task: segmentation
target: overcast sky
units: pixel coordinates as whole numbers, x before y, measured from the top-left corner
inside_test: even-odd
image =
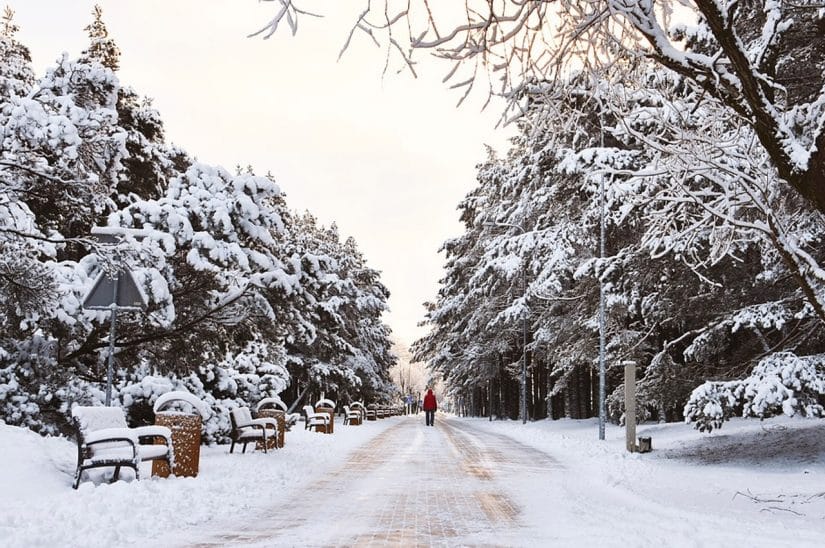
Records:
[[[95,2],[103,6],[105,23],[121,50],[120,82],[153,99],[167,129],[167,139],[203,161],[228,167],[252,165],[258,174],[273,173],[293,209],[310,209],[324,225],[336,221],[343,237],[353,236],[392,293],[387,320],[400,343],[409,344],[424,332],[416,324],[423,318],[422,302],[435,298],[444,258],[436,252],[445,239],[462,233],[455,205],[474,184],[475,165],[485,159],[484,143],[503,150],[507,132],[493,129],[500,111],[494,106],[481,113],[482,95],[456,109],[459,94],[440,82],[447,68],[420,55],[419,79],[393,73],[381,78],[385,52],[358,35],[352,49],[337,63],[337,55],[360,4],[352,1],[321,2],[325,20],[304,19],[295,38],[285,29],[269,40],[248,37],[274,15],[276,4],[251,0],[5,0],[16,13],[20,41],[30,48],[38,76],[64,51],[75,57],[89,44],[85,31]]]

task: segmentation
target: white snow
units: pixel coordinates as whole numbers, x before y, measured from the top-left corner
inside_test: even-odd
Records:
[[[121,481],[112,484],[84,479],[76,492],[71,487],[77,453],[76,444],[68,439],[41,436],[30,431],[0,423],[0,445],[3,463],[0,476],[0,547],[68,546],[106,547],[142,544],[163,545],[173,534],[195,539],[198,528],[233,521],[255,509],[295,503],[298,489],[303,483],[316,477],[318,472],[338,465],[356,448],[365,443],[394,423],[392,418],[358,427],[338,427],[332,436],[305,431],[301,422],[287,433],[285,447],[265,454],[248,447],[245,455],[237,445],[234,454],[229,454],[227,445],[201,448],[199,476],[194,478],[149,479],[151,463],[141,464],[142,481],[134,481],[130,469],[121,470]],[[111,468],[92,471],[111,477]]]
[[[781,417],[765,421],[735,418],[711,434],[700,434],[687,424],[645,424],[637,427],[637,436],[652,437],[653,452],[644,454],[626,452],[624,428],[607,424],[606,441],[598,441],[598,419],[546,421],[524,424],[473,419],[473,427],[501,433],[553,456],[567,471],[545,496],[539,498],[529,485],[523,487],[527,511],[536,514],[529,519],[562,524],[563,530],[553,533],[561,546],[589,544],[593,546],[822,546],[825,529],[825,420]]]
[[[771,420],[734,419],[707,436],[684,424],[640,424],[637,434],[652,437],[653,453],[632,455],[624,450],[624,429],[608,424],[606,441],[598,442],[596,420],[542,421],[525,425],[515,421],[460,420],[468,440],[490,443],[489,433],[538,449],[534,456],[555,462],[554,467],[525,467],[514,473],[507,463],[490,460],[482,448],[479,464],[509,479],[498,486],[517,504],[523,529],[509,531],[506,545],[536,546],[540,538],[561,546],[821,546],[825,513],[825,421],[784,417]],[[319,479],[319,471],[334,469],[376,436],[401,421],[420,419],[397,417],[353,427],[337,427],[333,435],[315,434],[299,427],[288,433],[285,448],[269,453],[228,454],[226,446],[202,447],[200,473],[197,478],[145,479],[136,483],[126,470],[126,480],[111,484],[84,481],[76,492],[70,488],[76,452],[73,442],[57,438],[45,438],[23,429],[0,424],[0,440],[4,465],[0,473],[0,545],[5,547],[32,546],[112,546],[192,543],[221,531],[230,533],[255,516],[265,517],[284,505],[316,508],[341,501],[313,502],[307,498],[306,487]],[[421,431],[427,439],[415,449],[415,459],[425,459],[430,444],[445,442],[438,429]],[[392,477],[393,488],[416,495],[421,477]],[[478,542],[484,545],[502,543],[490,533],[479,533]],[[335,532],[318,529],[319,538],[334,538]],[[365,473],[363,482],[388,481]],[[358,497],[352,485],[341,496]],[[324,528],[323,519],[310,527]],[[478,530],[491,531],[487,523]]]
[[[164,408],[177,402],[183,402],[189,405],[193,410],[198,412],[203,419],[208,419],[212,413],[210,407],[204,402],[189,392],[179,391],[170,391],[158,397],[153,407],[155,413],[162,411]]]

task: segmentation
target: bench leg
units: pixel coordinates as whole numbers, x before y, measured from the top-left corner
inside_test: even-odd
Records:
[[[83,469],[82,469],[79,465],[75,473],[73,485],[73,489],[77,489],[79,485],[81,478]]]
[[[235,440],[232,440],[230,449],[230,453],[233,453],[235,444]]]
[[[115,482],[119,479],[119,475],[121,466],[116,464],[114,474],[112,478],[111,483]]]

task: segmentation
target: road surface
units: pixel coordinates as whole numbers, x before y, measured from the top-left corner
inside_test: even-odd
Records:
[[[524,511],[538,499],[546,501],[559,480],[561,467],[551,456],[523,445],[509,438],[474,428],[468,422],[439,416],[434,427],[426,427],[422,415],[405,417],[353,454],[342,467],[318,475],[302,492],[291,498],[291,504],[254,517],[231,530],[220,532],[199,540],[194,546],[446,546],[506,546],[530,544],[541,545],[548,532],[546,524],[531,522],[530,516],[540,516],[547,512]]]

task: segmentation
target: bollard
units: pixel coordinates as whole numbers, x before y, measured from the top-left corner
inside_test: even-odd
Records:
[[[626,361],[622,362],[624,366],[625,400],[626,443],[627,450],[630,452],[636,452],[636,446],[635,442],[636,434],[636,361]]]

